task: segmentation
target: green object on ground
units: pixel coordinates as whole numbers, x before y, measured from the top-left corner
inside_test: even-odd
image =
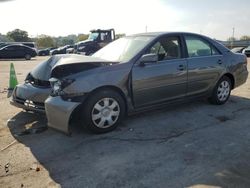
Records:
[[[14,89],[17,84],[18,86],[18,83],[14,67],[14,65],[12,62],[10,65],[10,75],[9,84],[9,88],[7,89],[12,90]]]

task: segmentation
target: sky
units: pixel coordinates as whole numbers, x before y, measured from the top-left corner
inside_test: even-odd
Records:
[[[9,31],[13,30],[17,28],[27,31],[31,37],[35,37],[41,34],[45,34],[53,36],[65,36],[71,34],[89,33],[90,29],[105,29],[114,28],[117,33],[124,33],[127,35],[136,33],[160,31],[180,31],[200,33],[219,40],[225,40],[233,35],[233,28],[235,28],[235,37],[239,37],[243,35],[250,35],[250,13],[249,9],[250,5],[250,0],[157,0],[0,0],[0,33],[5,34]]]

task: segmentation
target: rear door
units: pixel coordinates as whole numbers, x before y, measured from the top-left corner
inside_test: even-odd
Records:
[[[29,49],[27,47],[21,46],[16,46],[16,56],[20,58],[21,58],[25,57],[26,53],[26,51],[27,53]],[[31,55],[32,54],[28,53],[29,54]]]
[[[186,35],[185,38],[186,45],[188,58],[187,57],[188,65],[188,82],[187,95],[191,95],[200,94],[208,91],[216,82],[224,70],[223,56],[212,44],[202,37],[194,35]]]
[[[150,54],[154,53],[158,55],[158,61],[156,62],[148,63],[143,66],[137,63],[133,66],[132,73],[132,81],[133,95],[134,103],[136,107],[141,107],[145,105],[148,105],[182,97],[186,95],[187,83],[187,61],[183,57],[181,40],[180,36],[165,36],[160,38],[147,50],[145,54]]]

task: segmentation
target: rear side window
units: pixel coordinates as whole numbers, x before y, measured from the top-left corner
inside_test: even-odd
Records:
[[[33,48],[35,48],[35,45],[32,43],[22,43],[23,45]]]
[[[200,38],[201,37],[190,36],[186,36],[185,39],[187,47],[188,55],[190,57],[198,57],[207,56],[218,55],[220,54],[217,49],[210,44],[206,41]]]

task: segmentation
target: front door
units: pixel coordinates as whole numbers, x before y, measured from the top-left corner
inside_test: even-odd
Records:
[[[5,48],[7,49],[6,53],[6,57],[9,58],[16,58],[20,57],[20,52],[21,54],[19,46],[9,46]]]
[[[12,58],[14,55],[14,47],[12,46],[8,46],[4,48],[0,51],[2,52],[1,56],[4,58]]]
[[[176,36],[165,36],[167,37],[162,37],[157,41],[147,50],[145,54],[153,54],[153,53],[158,55],[158,62],[147,63],[143,66],[138,63],[135,64],[132,70],[132,80],[133,96],[135,107],[143,107],[144,105],[148,105],[165,101],[182,97],[186,96],[187,82],[187,61],[183,58],[181,46],[181,42],[180,37]]]

